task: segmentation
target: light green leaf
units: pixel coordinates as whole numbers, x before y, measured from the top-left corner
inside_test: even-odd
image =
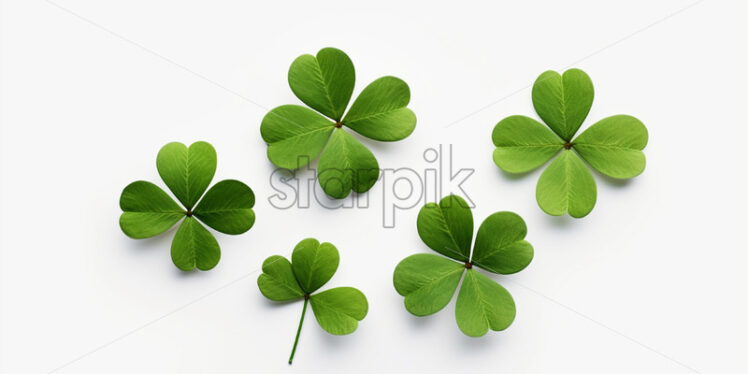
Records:
[[[569,69],[562,75],[554,71],[546,71],[537,78],[532,89],[532,99],[535,110],[548,126],[565,141],[570,141],[583,122],[590,110],[594,96],[594,88],[589,76],[580,69]]]
[[[471,261],[476,265],[491,272],[502,274],[510,274],[518,272],[525,268],[531,262],[534,253],[532,245],[524,240],[527,230],[524,220],[518,215],[512,212],[497,212],[486,218],[479,228]]]
[[[544,125],[528,116],[514,115],[504,119],[495,126],[492,136],[493,143],[497,147],[494,152],[493,157],[495,164],[505,171],[512,173],[523,173],[534,169],[545,163],[563,147],[565,142]]]
[[[224,180],[211,187],[195,208],[194,215],[212,228],[223,233],[235,235],[243,233],[251,228],[255,220],[255,216],[252,210],[255,200],[252,190],[245,184],[236,180]]]
[[[569,215],[576,218],[584,217],[593,209],[596,199],[596,184],[588,168],[573,150],[565,150],[554,160],[542,174],[537,184],[536,198],[541,209],[551,215],[562,215],[568,211]]]
[[[345,53],[335,48],[324,48],[318,52],[317,57],[307,54],[300,56],[291,64],[288,75],[289,84],[292,90],[300,100],[321,113],[337,121],[342,117],[352,94],[355,82],[355,73],[353,64]]]
[[[327,119],[307,108],[296,105],[283,105],[272,110],[266,114],[261,123],[261,132],[263,139],[268,145],[267,156],[272,163],[279,167],[293,170],[304,166],[316,158],[325,146],[335,126]]]
[[[435,313],[445,307],[453,296],[465,269],[465,265],[433,254],[415,254],[404,259],[398,264],[394,272],[393,282],[397,292],[405,297],[404,303],[407,310],[417,316],[425,316]]]
[[[439,204],[431,203],[426,204],[419,212],[417,220],[417,227],[419,235],[426,245],[435,251],[462,262],[469,261],[473,232],[473,217],[469,206],[463,199],[455,195],[449,195],[441,200]]]
[[[458,326],[462,332],[469,336],[476,337],[482,336],[490,329],[496,331],[504,330],[513,323],[516,313],[514,300],[507,290],[489,278],[475,270],[467,270],[457,299],[455,313]]]
[[[210,183],[216,171],[217,158],[215,150],[208,142],[194,142],[188,149],[183,143],[173,142],[166,145],[159,151],[157,158],[157,168],[161,177],[169,188],[183,205],[190,210],[206,190]]]
[[[320,326],[326,331],[331,334],[338,335],[343,335],[351,333],[356,330],[358,324],[366,315],[368,311],[368,303],[366,298],[362,292],[352,287],[337,287],[311,296],[310,301],[314,314]]]
[[[172,243],[171,252],[173,262],[180,270],[187,271],[193,270],[196,266],[199,270],[209,270],[216,266],[220,259],[220,248],[214,236],[193,217],[186,217],[177,232]]]
[[[292,254],[292,262],[293,272],[301,288],[308,294],[312,293],[329,281],[336,271],[339,264],[339,254],[337,248],[330,243],[321,243],[315,239],[311,238],[303,240],[296,245]]]
[[[365,88],[354,102],[344,119],[343,124],[363,135],[376,140],[385,141],[394,141],[404,139],[412,133],[416,124],[416,115],[406,107],[410,99],[410,91],[408,85],[400,79],[392,76],[385,76],[374,81]]]
[[[646,162],[642,151],[648,142],[648,132],[643,123],[634,117],[626,115],[615,115],[601,120],[587,129],[574,140],[573,147],[589,164],[599,172],[614,178],[632,178],[643,172]]]
[[[368,149],[352,136],[342,129],[337,129],[331,136],[328,144],[322,153],[318,166],[318,178],[320,185],[327,195],[340,199],[345,198],[352,190],[359,193],[366,192],[372,187],[379,177],[379,167],[376,159],[369,149]]]
[[[264,296],[275,301],[286,301],[300,298],[304,296],[304,292],[299,285],[294,275],[291,263],[284,257],[275,255],[269,257],[263,262],[262,269],[263,274],[259,276],[257,281],[259,289]]]
[[[127,236],[137,239],[152,237],[167,230],[185,216],[183,209],[159,187],[152,183],[144,181],[137,181],[128,185],[123,191],[120,198],[120,206],[123,212],[120,218],[120,227]]]

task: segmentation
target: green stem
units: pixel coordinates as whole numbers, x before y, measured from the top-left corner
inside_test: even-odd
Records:
[[[289,365],[293,363],[292,362],[297,346],[300,334],[304,319],[305,314],[309,300],[309,296],[305,294],[304,299],[304,303],[301,317],[298,328],[293,347],[289,360]]]

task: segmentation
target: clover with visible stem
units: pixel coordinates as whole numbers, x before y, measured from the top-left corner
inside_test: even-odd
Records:
[[[194,142],[188,149],[183,143],[173,142],[162,147],[157,156],[157,169],[162,179],[184,207],[179,206],[167,193],[153,183],[145,181],[136,181],[125,187],[120,198],[120,206],[123,212],[120,218],[120,226],[124,233],[131,238],[139,239],[152,237],[164,232],[183,219],[171,245],[171,256],[174,264],[183,271],[192,270],[196,267],[201,270],[209,270],[216,266],[220,258],[220,248],[216,239],[198,220],[220,232],[233,235],[244,233],[251,228],[256,218],[252,209],[254,203],[254,195],[250,187],[237,180],[224,180],[217,183],[204,194],[215,174],[217,163],[217,156],[214,148],[208,142]]]
[[[573,139],[590,110],[594,95],[594,88],[588,75],[579,69],[569,69],[561,75],[554,71],[546,71],[537,78],[532,89],[532,99],[535,110],[548,127],[529,117],[518,115],[508,117],[499,122],[493,130],[492,139],[496,149],[493,155],[494,162],[503,170],[512,173],[526,173],[544,164],[561,150],[561,154],[542,172],[536,187],[536,199],[542,210],[551,215],[558,216],[568,212],[571,217],[580,218],[589,214],[595,205],[597,193],[595,180],[584,161],[597,171],[612,178],[623,179],[633,178],[643,172],[645,165],[645,157],[642,151],[647,144],[648,132],[642,122],[630,115],[616,115],[602,119]]]
[[[318,177],[320,185],[328,196],[339,199],[344,198],[352,191],[359,193],[367,192],[379,178],[379,165],[371,151],[343,128],[346,127],[366,137],[380,141],[396,141],[408,137],[415,128],[416,120],[415,114],[406,107],[410,100],[409,86],[399,78],[387,76],[375,80],[364,89],[345,113],[355,85],[355,73],[353,64],[345,53],[335,48],[323,48],[315,56],[306,54],[299,57],[289,66],[288,81],[291,89],[299,99],[314,110],[298,105],[285,105],[274,108],[263,119],[261,125],[261,136],[268,145],[267,154],[270,161],[278,167],[293,170],[303,167],[319,156]]]
[[[348,287],[339,287],[312,294],[330,280],[336,271],[339,263],[339,254],[337,248],[329,242],[321,243],[315,239],[309,238],[301,241],[294,248],[290,262],[284,257],[278,255],[270,256],[263,262],[262,269],[263,273],[258,277],[257,283],[262,294],[269,299],[276,301],[304,300],[301,316],[289,361],[291,365],[296,350],[308,303],[311,303],[312,310],[320,326],[329,333],[335,335],[345,335],[355,331],[359,321],[363,320],[368,311],[368,302],[363,293],[356,288]]]
[[[528,230],[521,216],[511,212],[497,212],[486,218],[478,229],[472,252],[473,222],[472,212],[466,202],[458,196],[451,195],[444,198],[438,203],[428,203],[420,210],[417,220],[418,233],[425,244],[433,250],[449,258],[431,254],[417,254],[407,257],[398,264],[394,272],[393,282],[397,292],[403,296],[406,309],[415,316],[426,316],[438,312],[450,302],[462,278],[462,284],[457,299],[455,313],[458,326],[463,333],[472,337],[483,336],[490,329],[496,331],[504,330],[513,322],[516,312],[514,300],[506,289],[476,269],[480,268],[496,274],[511,274],[521,271],[531,262],[534,252],[532,245],[524,239]]]

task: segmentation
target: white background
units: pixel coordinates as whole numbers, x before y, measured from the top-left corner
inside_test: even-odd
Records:
[[[736,0],[603,2],[591,0],[440,4],[379,1],[364,5],[347,2],[154,1],[4,0],[0,9],[0,373],[166,373],[365,372],[400,371],[494,373],[602,372],[609,373],[745,373],[748,369],[748,272],[747,203],[748,3]],[[519,314],[510,329],[473,340],[456,328],[453,302],[433,317],[417,318],[407,313],[391,282],[393,267],[407,255],[429,251],[416,234],[417,208],[398,212],[396,229],[382,229],[382,200],[392,189],[381,181],[370,190],[370,209],[274,209],[267,200],[274,193],[268,182],[272,170],[258,127],[268,108],[298,101],[287,86],[286,73],[293,58],[332,45],[347,52],[357,68],[356,94],[377,76],[397,75],[410,84],[418,126],[408,140],[387,144],[365,140],[384,168],[426,168],[422,153],[429,147],[453,144],[455,167],[477,169],[463,188],[475,204],[476,225],[492,212],[511,209],[524,217],[537,255],[525,272],[495,278],[515,296]],[[533,191],[541,170],[513,178],[493,165],[490,135],[496,122],[511,114],[533,115],[529,86],[542,71],[583,68],[593,79],[597,95],[585,126],[611,114],[637,115],[649,128],[646,172],[629,182],[617,183],[599,176],[596,208],[583,220],[545,215],[536,204]],[[237,178],[250,184],[257,196],[255,227],[241,236],[217,235],[223,258],[211,272],[182,273],[173,266],[168,252],[174,229],[157,238],[135,241],[119,230],[119,193],[129,182],[143,178],[160,184],[154,160],[161,145],[174,141],[211,141],[220,156],[215,180]],[[295,243],[309,235],[335,244],[341,251],[341,266],[327,287],[353,285],[366,293],[371,311],[352,336],[328,336],[308,314],[293,367],[287,363],[302,303],[277,305],[262,297],[255,282],[262,260],[273,253],[289,256]]]

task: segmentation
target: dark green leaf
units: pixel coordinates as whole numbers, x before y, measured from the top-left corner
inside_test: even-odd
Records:
[[[339,335],[343,335],[351,333],[356,330],[358,324],[366,315],[368,311],[368,303],[366,298],[362,292],[352,287],[337,287],[311,296],[310,301],[313,311],[318,322],[322,328],[330,334]]]
[[[163,233],[185,216],[183,209],[160,188],[152,183],[144,181],[137,181],[128,185],[123,191],[120,198],[120,206],[123,212],[120,218],[120,226],[124,233],[130,237],[138,239],[151,237]]]
[[[455,313],[458,326],[462,332],[469,336],[476,337],[482,336],[490,329],[496,331],[504,330],[513,322],[516,312],[514,300],[507,290],[489,278],[475,270],[467,270],[457,300]]]
[[[307,54],[298,57],[292,64],[289,70],[288,79],[290,87],[297,97],[306,104],[323,114],[337,121],[341,119],[349,101],[355,84],[355,73],[353,64],[345,53],[335,48],[324,48],[318,52],[317,57]]]
[[[369,149],[368,149],[352,136],[342,129],[337,129],[332,135],[327,146],[322,153],[318,166],[318,177],[320,185],[327,195],[339,199],[345,198],[352,190],[359,193],[366,192],[372,187],[379,177],[379,167],[376,159]]]
[[[522,270],[531,262],[534,253],[531,244],[524,240],[527,230],[524,220],[517,214],[510,212],[497,212],[485,219],[479,228],[471,261],[476,265],[491,272],[502,274],[511,274]]]
[[[294,249],[292,256],[292,266],[296,279],[303,290],[308,294],[313,293],[323,285],[329,281],[336,271],[339,264],[339,254],[337,249],[330,243],[325,242],[320,244],[316,239],[310,238],[299,242]]]
[[[261,133],[264,140],[268,145],[267,156],[272,163],[279,167],[293,170],[304,166],[316,158],[325,146],[335,126],[327,119],[309,109],[295,105],[284,105],[271,110],[263,119],[261,126]]]
[[[542,174],[537,184],[536,198],[541,209],[551,215],[562,215],[568,211],[569,215],[576,218],[584,217],[593,209],[596,199],[596,184],[588,168],[573,150],[565,150],[554,160]]]
[[[177,232],[172,243],[171,252],[172,259],[175,265],[180,269],[184,271],[188,271],[192,270],[196,267],[201,270],[209,270],[216,266],[220,258],[220,248],[214,236],[194,218],[190,217],[186,217]]]
[[[449,195],[441,200],[438,205],[434,203],[428,203],[420,210],[417,220],[417,227],[419,235],[426,245],[435,251],[462,262],[467,262],[470,257],[470,250],[473,232],[473,218],[470,208],[463,199],[455,195]]]
[[[647,145],[648,133],[646,128],[641,121],[631,116],[625,115],[615,115],[601,120],[587,129],[574,140],[574,149],[596,170],[606,175],[616,178],[631,178],[640,174],[645,168],[645,156],[641,150]]]
[[[405,297],[404,301],[406,309],[411,313],[418,316],[425,316],[435,313],[445,307],[453,296],[465,269],[465,265],[433,254],[417,254],[408,257],[401,261],[396,267],[393,280],[396,291]]]
[[[539,116],[564,140],[570,141],[583,122],[590,110],[594,96],[594,88],[588,75],[580,69],[569,69],[562,75],[554,71],[546,71],[537,78],[532,89],[532,99],[534,107]]]
[[[248,186],[241,182],[236,180],[224,180],[211,187],[195,208],[194,215],[212,228],[223,233],[235,235],[243,233],[251,228],[255,220],[255,216],[252,210],[255,201],[253,192]]]
[[[263,262],[262,269],[263,274],[259,276],[257,282],[261,292],[266,297],[275,301],[286,301],[300,298],[304,296],[304,292],[299,285],[294,275],[291,264],[285,257],[275,255],[269,257]]]
[[[208,187],[215,173],[217,161],[216,151],[208,142],[194,142],[188,149],[183,143],[173,142],[166,145],[159,151],[157,158],[157,166],[159,174],[166,184],[178,199],[189,211]]]
[[[493,156],[495,164],[505,171],[513,173],[521,173],[530,171],[545,163],[563,147],[565,142],[556,135],[547,127],[535,120],[525,116],[515,115],[504,119],[495,126],[492,136],[493,142],[496,147]]]
[[[412,133],[416,124],[416,118],[414,113],[406,107],[410,99],[410,90],[405,82],[395,77],[387,76],[375,80],[364,89],[355,101],[343,120],[343,124],[363,135],[376,140],[385,141],[394,141],[404,139]]]

